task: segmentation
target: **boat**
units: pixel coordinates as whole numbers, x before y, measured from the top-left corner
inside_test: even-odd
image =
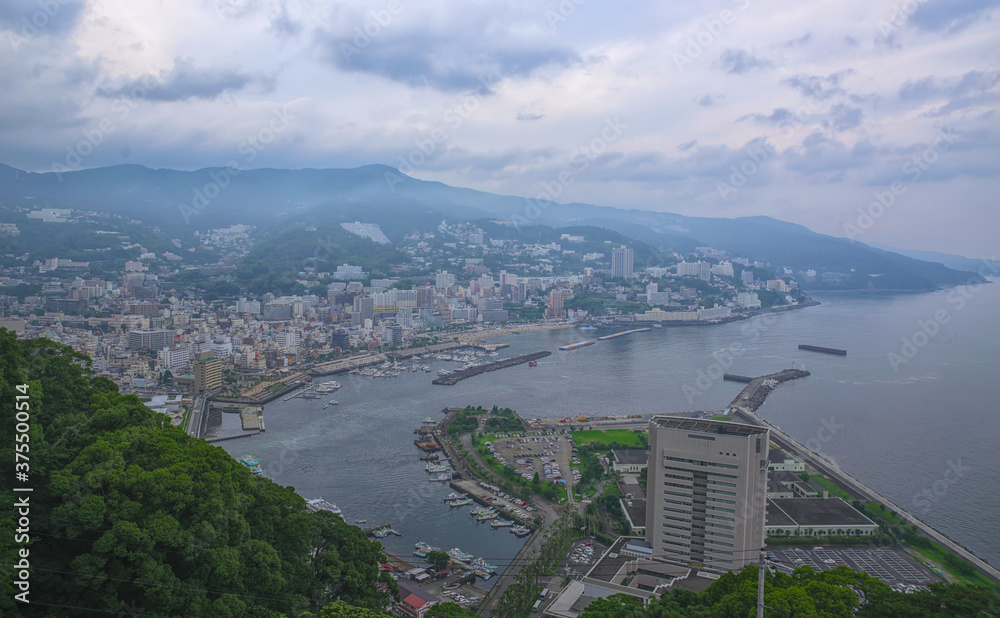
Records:
[[[486,573],[490,574],[494,574],[497,570],[497,566],[489,564],[481,557],[475,557],[469,564],[473,569],[480,570]]]
[[[432,473],[439,473],[444,472],[450,470],[451,465],[447,463],[441,464],[434,464],[428,463],[425,468],[425,471]]]
[[[598,329],[594,326],[583,326],[578,328],[580,329],[578,330],[587,331],[591,331],[596,330]]]
[[[445,482],[453,480],[453,476],[450,471],[430,478],[429,481],[434,482]]]
[[[367,523],[366,520],[362,519],[357,519],[353,522],[356,524],[360,524]]]
[[[456,500],[450,501],[446,504],[451,507],[458,507],[470,504],[474,501],[470,498],[464,498]]]
[[[432,546],[424,542],[420,541],[414,545],[413,555],[424,558],[428,553],[433,552],[440,551],[440,548]]]
[[[565,345],[558,348],[561,351],[568,351],[595,344],[596,342],[592,340],[588,340],[584,341],[578,342],[571,344]]]
[[[442,499],[445,501],[449,501],[463,499],[467,497],[467,494],[461,493],[452,492]]]
[[[442,369],[437,372],[439,376],[446,376],[451,374],[452,372],[448,370],[444,369]]]
[[[497,518],[500,514],[497,512],[493,512],[489,513],[483,513],[476,516],[477,521],[485,521]]]
[[[261,476],[263,473],[262,469],[260,465],[253,457],[248,455],[243,456],[241,461],[254,476]]]
[[[533,360],[528,363],[529,368],[530,367],[535,367],[538,365],[537,361]]]
[[[430,417],[425,417],[423,420],[423,424],[428,425],[435,425],[438,423],[437,422],[434,418]]]
[[[510,532],[518,537],[523,537],[531,534],[531,530],[525,527],[521,526],[511,527]]]
[[[514,521],[510,520],[503,520],[497,519],[491,522],[491,527],[495,528],[506,527],[510,527],[514,525]]]
[[[479,515],[491,513],[496,513],[496,509],[492,507],[478,507],[471,510],[470,515],[479,517]]]
[[[463,563],[467,563],[476,557],[474,555],[463,552],[458,548],[453,548],[446,553],[455,561]]]
[[[313,513],[320,511],[327,511],[338,515],[342,515],[342,511],[336,505],[321,498],[315,499],[306,499],[306,505],[307,511]]]
[[[337,401],[335,400],[330,400],[327,405],[339,405]]]

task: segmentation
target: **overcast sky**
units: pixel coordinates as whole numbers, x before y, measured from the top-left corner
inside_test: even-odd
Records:
[[[241,167],[354,167],[377,162],[401,168],[414,177],[504,194],[535,196],[548,187],[559,192],[559,200],[719,217],[769,215],[825,233],[895,246],[988,257],[1000,251],[999,7],[994,0],[823,1],[751,0],[673,3],[659,1],[537,0],[402,0],[332,3],[309,0],[92,0],[5,0],[0,7],[0,162],[34,171],[130,163],[190,170],[236,161]]]

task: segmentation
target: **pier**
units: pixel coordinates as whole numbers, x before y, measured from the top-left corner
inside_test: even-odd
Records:
[[[451,374],[434,379],[432,383],[436,385],[453,385],[462,380],[471,377],[487,372],[492,371],[525,363],[549,356],[552,353],[548,351],[542,351],[479,366],[457,371]]]
[[[824,353],[834,355],[844,356],[848,355],[846,350],[805,344],[799,344],[797,349]]]
[[[204,439],[206,443],[210,443],[234,439],[247,437],[256,435],[261,432],[259,430],[241,434],[237,434],[208,438]]]
[[[779,372],[751,379],[747,385],[730,404],[730,409],[739,409],[754,412],[763,404],[767,396],[775,387],[783,382],[804,377],[811,375],[809,371],[794,369],[786,369]],[[742,378],[745,376],[733,376]]]

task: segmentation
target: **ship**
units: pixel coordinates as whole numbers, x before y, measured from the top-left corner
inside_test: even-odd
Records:
[[[327,511],[342,516],[342,511],[336,505],[321,498],[315,499],[306,499],[306,505],[307,511],[313,513],[320,511]]]
[[[529,368],[530,367],[535,367],[538,365],[537,361],[533,360],[528,363]]]
[[[466,498],[468,494],[452,492],[443,498],[444,501],[458,500]]]
[[[470,498],[463,498],[447,502],[448,506],[453,507],[458,507],[467,505],[472,503],[474,501]]]
[[[449,556],[456,562],[467,563],[476,557],[471,554],[466,553],[462,551],[458,548],[453,548],[447,552]]]
[[[495,512],[490,512],[482,513],[476,516],[477,521],[486,521],[492,519],[498,518],[499,513]]]
[[[254,476],[260,476],[263,474],[262,469],[260,465],[253,457],[249,455],[243,456],[241,461]]]
[[[495,528],[506,527],[510,527],[514,525],[514,521],[510,520],[503,520],[497,519],[491,522],[491,527]]]
[[[425,471],[431,473],[439,473],[449,471],[451,466],[447,463],[441,464],[434,464],[428,463],[425,468]]]
[[[450,470],[447,472],[430,478],[429,480],[432,482],[445,482],[453,480],[453,476]]]
[[[481,557],[475,557],[469,564],[469,566],[478,571],[482,571],[489,574],[493,574],[497,571],[497,566],[489,564]]]
[[[420,541],[415,544],[415,550],[411,553],[419,557],[426,557],[427,553],[440,551],[440,548],[431,546],[424,542]]]
[[[560,345],[558,349],[562,351],[568,351],[595,344],[596,342],[592,340],[587,340],[579,342],[562,346]]]

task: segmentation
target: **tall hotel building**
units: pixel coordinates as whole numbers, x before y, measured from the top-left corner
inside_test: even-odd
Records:
[[[723,571],[741,569],[757,559],[764,540],[769,433],[768,428],[734,422],[663,416],[655,416],[650,420],[647,496],[646,541],[651,545],[653,556],[688,567]]]

